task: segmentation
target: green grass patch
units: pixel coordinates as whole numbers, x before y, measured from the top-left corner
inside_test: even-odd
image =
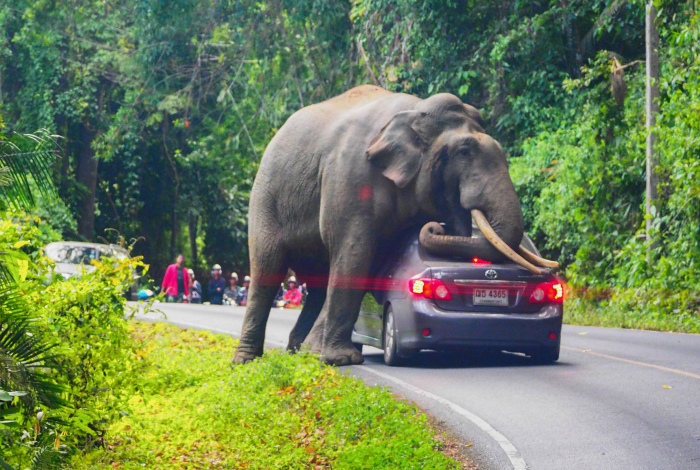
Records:
[[[415,406],[398,401],[385,389],[367,386],[361,381],[320,363],[316,357],[305,354],[291,355],[278,350],[267,352],[264,357],[244,366],[231,367],[230,359],[237,341],[227,336],[192,330],[181,330],[170,325],[133,322],[130,326],[133,335],[140,345],[135,358],[141,365],[121,393],[123,404],[122,416],[108,427],[106,447],[74,458],[73,469],[178,469],[182,468],[285,469],[325,468],[370,469],[394,468],[411,469],[458,469],[458,464],[440,452],[440,444],[424,415]]]
[[[700,333],[700,314],[694,296],[689,300],[676,298],[679,294],[671,295],[667,292],[636,290],[629,289],[622,292],[608,292],[603,295],[591,294],[582,295],[568,300],[565,305],[565,312],[564,319],[565,323],[577,325],[610,327],[678,332],[683,333]]]

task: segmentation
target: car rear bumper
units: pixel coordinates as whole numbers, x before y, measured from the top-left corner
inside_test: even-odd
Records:
[[[562,304],[550,304],[534,313],[513,313],[503,314],[447,311],[440,309],[428,300],[402,299],[402,305],[394,305],[397,327],[399,349],[405,351],[424,349],[448,349],[474,347],[488,347],[521,349],[558,346],[562,327],[563,309]],[[429,335],[424,335],[425,329],[429,330]],[[551,332],[555,335],[554,339],[550,338]]]

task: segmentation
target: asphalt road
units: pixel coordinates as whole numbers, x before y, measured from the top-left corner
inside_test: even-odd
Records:
[[[423,353],[406,367],[392,368],[384,366],[380,349],[366,348],[364,365],[344,369],[370,383],[384,385],[416,402],[429,413],[443,421],[472,445],[470,449],[482,469],[530,469],[534,470],[589,469],[700,469],[700,336],[619,329],[565,326],[562,335],[562,354],[558,364],[544,366],[532,365],[527,357],[507,353],[485,358]],[[167,315],[167,321],[177,325],[239,335],[245,309],[236,307],[162,304],[158,307]],[[267,328],[268,346],[284,346],[299,311],[273,309]]]

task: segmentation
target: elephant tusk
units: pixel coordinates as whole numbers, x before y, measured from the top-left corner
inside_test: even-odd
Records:
[[[518,248],[518,250],[522,256],[533,264],[548,268],[556,268],[560,266],[558,262],[542,258],[533,253],[527,249],[521,244]]]
[[[504,255],[519,265],[526,268],[536,274],[540,274],[543,272],[538,267],[526,260],[507,245],[496,233],[490,225],[482,212],[476,209],[472,209],[471,214],[474,220],[486,239],[499,251]]]

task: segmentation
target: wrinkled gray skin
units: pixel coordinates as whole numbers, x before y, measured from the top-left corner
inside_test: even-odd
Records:
[[[408,95],[394,93],[366,84],[334,98],[302,109],[289,118],[266,149],[250,196],[249,235],[252,284],[240,342],[233,361],[241,364],[262,355],[266,323],[277,289],[289,266],[303,279],[314,285],[290,336],[288,348],[295,351],[304,343],[331,365],[361,364],[363,355],[351,345],[351,331],[356,321],[373,257],[379,245],[409,226],[433,220],[449,222],[459,235],[471,235],[470,209],[480,209],[503,240],[514,249],[523,236],[523,217],[502,147],[482,130],[480,113],[451,94],[439,94],[424,100]],[[483,259],[500,260],[503,256],[483,238],[462,238],[460,246],[469,245],[468,253]],[[449,247],[449,237],[442,240]]]

